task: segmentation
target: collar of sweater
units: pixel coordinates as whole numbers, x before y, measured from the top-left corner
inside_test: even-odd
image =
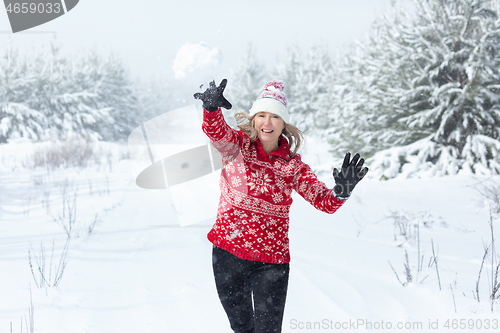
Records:
[[[289,145],[288,141],[287,140],[284,136],[280,136],[279,139],[279,145],[278,149],[268,154],[266,154],[262,145],[259,139],[257,138],[255,142],[256,147],[257,151],[260,156],[266,156],[268,159],[271,155],[272,156],[280,157],[288,161],[291,160]]]

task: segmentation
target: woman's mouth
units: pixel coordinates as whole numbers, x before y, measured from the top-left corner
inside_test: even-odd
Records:
[[[262,129],[262,132],[267,133],[271,133],[274,131],[272,130]]]

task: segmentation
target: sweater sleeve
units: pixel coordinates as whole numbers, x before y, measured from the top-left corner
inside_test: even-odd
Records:
[[[340,200],[335,197],[332,189],[327,188],[325,184],[317,179],[317,177],[307,163],[300,162],[295,174],[293,184],[295,191],[301,195],[304,199],[310,203],[317,209],[327,213],[332,214],[343,205],[345,201]]]
[[[208,137],[215,148],[221,153],[223,160],[227,162],[228,160],[233,159],[238,155],[242,142],[244,139],[241,133],[228,125],[223,117],[222,110],[219,108],[216,112],[211,112],[204,110],[203,113],[203,119],[202,130]]]

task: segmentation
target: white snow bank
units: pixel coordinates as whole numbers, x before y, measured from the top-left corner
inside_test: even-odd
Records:
[[[4,331],[21,332],[21,318],[29,315],[31,291],[34,311],[35,333],[90,332],[94,333],[158,331],[182,333],[201,332],[211,333],[231,331],[216,291],[211,264],[211,245],[205,237],[214,221],[205,221],[186,227],[180,227],[167,190],[144,190],[135,184],[131,161],[121,159],[120,146],[106,145],[103,150],[114,147],[116,151],[110,158],[112,164],[102,163],[82,169],[31,169],[22,165],[36,148],[18,144],[0,145],[0,328]],[[490,311],[491,262],[484,266],[477,294],[476,287],[485,247],[491,242],[488,203],[477,193],[478,186],[488,180],[500,185],[500,177],[457,176],[379,181],[367,178],[357,185],[352,197],[333,216],[320,212],[295,193],[290,215],[291,272],[282,332],[446,332],[446,325],[470,320],[475,326],[498,323],[499,303],[495,301],[494,312]],[[37,288],[29,264],[28,251],[37,256],[45,248],[47,273],[58,264],[66,234],[59,221],[69,204],[78,207],[65,270],[59,285],[52,288]],[[328,158],[322,141],[310,139],[301,154],[315,171],[321,164],[326,169],[340,164]],[[404,286],[397,279],[405,280],[406,253],[413,280]],[[318,178],[332,188],[334,181],[329,170]],[[434,247],[439,265],[439,279],[432,261]],[[500,239],[498,219],[494,219],[495,239]],[[401,227],[413,233],[411,238],[401,235]],[[397,325],[411,325],[411,328],[396,330]],[[55,245],[53,264],[51,260],[53,241]],[[438,330],[430,325],[439,322]],[[193,210],[200,205],[194,201]]]

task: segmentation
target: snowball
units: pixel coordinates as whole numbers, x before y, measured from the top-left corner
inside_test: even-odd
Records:
[[[210,49],[205,43],[193,44],[187,43],[181,47],[177,54],[172,67],[176,79],[180,79],[184,78],[191,73],[198,71],[204,72],[209,71],[220,64],[222,61],[222,52],[217,47]]]

